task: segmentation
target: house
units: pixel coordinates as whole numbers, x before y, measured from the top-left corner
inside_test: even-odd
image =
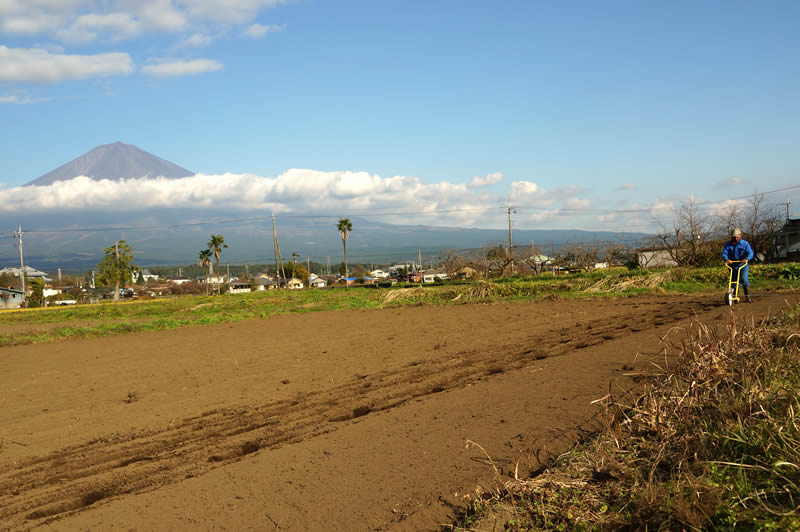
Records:
[[[278,282],[274,279],[267,276],[259,276],[255,278],[253,285],[254,284],[255,291],[273,290],[278,288]]]
[[[310,278],[309,282],[309,286],[312,288],[325,288],[327,284],[327,282],[324,278],[316,276],[312,279]]]
[[[454,276],[455,280],[462,280],[475,279],[480,278],[481,274],[477,269],[466,266],[456,272]]]
[[[441,281],[449,278],[446,272],[435,270],[429,270],[424,272],[423,273],[423,283],[433,283],[439,280]]]
[[[773,250],[773,257],[780,258],[796,258],[800,253],[800,219],[788,219],[780,231],[776,232],[772,240]]]
[[[24,300],[22,291],[17,289],[0,287],[0,304],[2,309],[16,309],[21,307]]]
[[[147,269],[142,269],[139,273],[139,279],[143,282],[151,281],[155,281],[159,279],[159,275],[153,274]]]
[[[46,298],[57,295],[61,293],[62,293],[62,289],[57,289],[49,288],[45,287],[43,290],[43,297]]]
[[[252,290],[251,284],[248,282],[236,281],[238,282],[232,282],[228,292],[231,294],[250,293]]]
[[[180,285],[192,282],[192,280],[188,278],[184,277],[174,277],[170,278],[167,278],[166,281],[171,284],[176,285]]]
[[[667,247],[661,247],[659,248],[643,248],[636,250],[637,256],[637,262],[640,268],[646,268],[676,266],[677,262],[672,257]]]
[[[390,273],[384,271],[379,269],[370,272],[369,273],[372,278],[379,279],[386,279],[390,277]]]
[[[305,287],[302,281],[298,279],[293,277],[287,281],[287,288],[291,290],[301,289]]]
[[[24,271],[28,279],[34,278],[41,279],[46,282],[50,282],[53,280],[46,276],[46,273],[37,270],[27,265],[24,267]],[[8,267],[6,268],[0,269],[0,275],[5,274],[10,274],[16,277],[20,277],[21,269],[14,267]]]

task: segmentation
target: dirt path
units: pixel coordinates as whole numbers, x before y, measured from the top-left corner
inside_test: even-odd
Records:
[[[659,339],[694,316],[709,323],[727,323],[731,311],[709,296],[650,296],[641,298],[327,312],[196,328],[0,349],[0,528],[127,529],[223,528],[228,529],[430,529],[452,517],[451,507],[478,486],[492,487],[492,470],[480,448],[464,446],[467,439],[480,443],[506,475],[519,458],[522,474],[539,466],[537,459],[559,451],[590,425],[599,408],[589,403],[612,390],[620,394],[632,384],[626,374],[649,369],[653,357],[663,361]],[[735,308],[735,314],[761,316],[786,308],[786,295],[771,295]]]

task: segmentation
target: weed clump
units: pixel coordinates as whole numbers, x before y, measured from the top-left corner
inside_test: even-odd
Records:
[[[645,391],[628,405],[609,397],[605,401],[606,425],[596,436],[555,460],[541,475],[526,479],[517,478],[504,484],[500,495],[467,510],[455,528],[468,524],[475,529],[475,514],[513,502],[513,519],[505,524],[512,529],[601,530],[611,529],[694,530],[796,530],[800,529],[800,337],[796,332],[800,323],[800,311],[762,324],[733,322],[723,331],[698,324],[680,344],[667,347],[674,352],[668,372],[647,384]],[[493,509],[494,517],[505,512]]]

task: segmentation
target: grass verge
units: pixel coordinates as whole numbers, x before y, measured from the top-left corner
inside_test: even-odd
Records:
[[[436,305],[567,298],[623,297],[652,293],[664,294],[669,293],[679,294],[717,292],[721,295],[727,278],[721,268],[685,268],[660,271],[613,269],[559,276],[509,277],[483,282],[466,282],[411,288],[376,289],[366,288],[260,292],[248,294],[213,296],[182,296],[157,300],[0,312],[0,346],[18,345],[58,341],[78,337],[98,337],[118,334],[266,318],[277,314],[296,313],[343,309],[369,309],[389,306]],[[751,276],[756,290],[776,290],[800,286],[800,267],[754,266]]]
[[[697,324],[681,345],[673,346],[672,368],[648,384],[643,393],[628,404],[606,397],[607,423],[595,437],[557,458],[543,473],[533,478],[510,480],[490,497],[472,501],[457,523],[447,529],[492,530],[499,520],[505,530],[800,530],[800,332],[800,312],[795,311],[761,324],[733,322],[723,331]]]

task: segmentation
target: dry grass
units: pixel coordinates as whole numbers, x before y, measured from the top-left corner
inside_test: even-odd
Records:
[[[609,276],[603,278],[586,289],[587,292],[622,292],[634,288],[644,288],[651,289],[660,287],[662,283],[672,281],[672,270],[668,270],[663,272],[657,272],[650,275],[630,277],[619,277]]]
[[[732,530],[800,530],[800,332],[800,317],[793,313],[767,323],[736,323],[716,329],[697,324],[682,341],[668,346],[670,367],[658,368],[664,375],[650,382],[643,393],[632,400],[607,396],[601,402],[606,411],[606,425],[596,436],[555,460],[545,472],[533,478],[511,480],[501,487],[501,494],[470,508],[454,528],[484,529],[498,515],[513,516],[505,519],[506,529],[554,530]],[[513,504],[513,512],[497,508]]]

